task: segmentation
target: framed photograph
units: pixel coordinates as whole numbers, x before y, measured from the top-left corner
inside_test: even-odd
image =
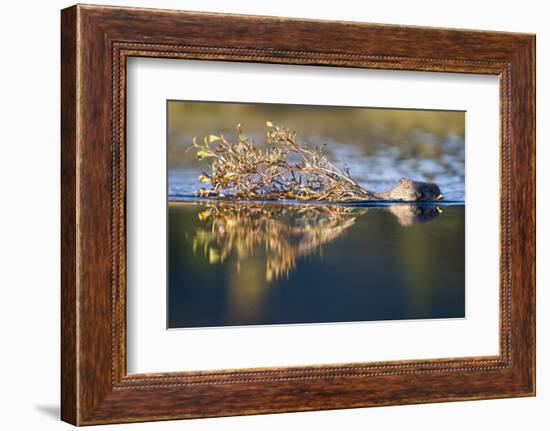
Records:
[[[62,155],[62,420],[82,425],[528,396],[535,395],[535,35],[523,34],[81,5],[62,10]]]

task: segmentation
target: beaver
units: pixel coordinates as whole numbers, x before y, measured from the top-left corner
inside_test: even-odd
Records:
[[[437,184],[402,178],[396,186],[387,192],[373,192],[365,189],[350,177],[348,169],[341,169],[329,160],[324,151],[324,146],[314,148],[296,141],[296,133],[287,128],[274,125],[271,121],[267,121],[267,150],[258,147],[242,133],[240,123],[237,128],[239,138],[237,143],[228,142],[223,136],[209,135],[202,145],[194,138],[193,145],[197,150],[196,156],[198,160],[211,159],[210,173],[204,172],[197,177],[200,182],[211,185],[210,189],[200,188],[195,194],[201,197],[231,197],[243,200],[286,200],[330,202],[379,201],[399,201],[410,202],[443,200],[441,192]],[[213,142],[217,143],[215,151],[209,146]]]
[[[374,192],[370,192],[369,200],[394,201],[405,201],[409,202],[416,201],[439,201],[443,199],[443,196],[439,188],[435,183],[423,182],[405,178],[401,178],[396,186],[389,191],[376,193]]]

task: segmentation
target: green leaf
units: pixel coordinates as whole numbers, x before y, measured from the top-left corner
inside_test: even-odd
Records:
[[[204,150],[199,150],[196,155],[199,159],[208,157],[212,157],[215,156],[211,153]]]

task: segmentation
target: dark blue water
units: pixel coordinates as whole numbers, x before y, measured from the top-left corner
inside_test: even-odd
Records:
[[[290,205],[286,204],[192,201],[170,202],[168,209],[168,328],[177,328],[280,324],[346,322],[415,319],[460,318],[465,316],[464,225],[464,205],[388,205],[375,207],[330,205]]]

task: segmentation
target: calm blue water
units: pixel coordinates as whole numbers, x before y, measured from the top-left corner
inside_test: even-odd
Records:
[[[173,202],[169,204],[168,328],[178,328],[278,324],[445,318],[460,318],[465,316],[464,243],[464,205],[433,206],[397,205],[376,207],[278,204],[268,203]]]

